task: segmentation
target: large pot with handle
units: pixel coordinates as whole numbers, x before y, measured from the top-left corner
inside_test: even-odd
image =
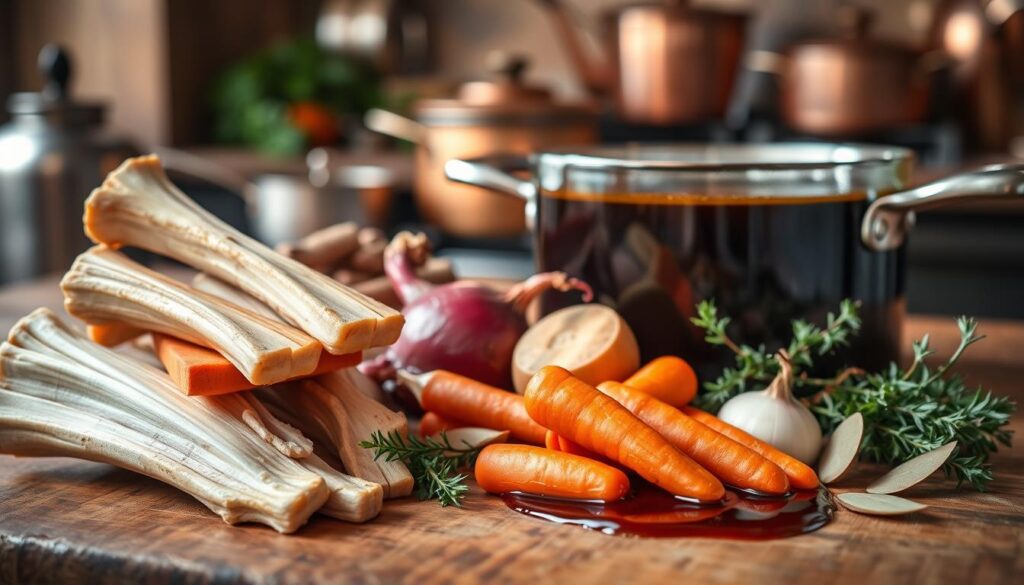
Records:
[[[415,143],[414,192],[419,210],[425,218],[449,234],[465,237],[504,237],[522,234],[525,229],[523,200],[496,197],[484,189],[453,184],[445,179],[443,166],[451,158],[479,156],[499,152],[526,154],[549,145],[587,145],[597,141],[597,114],[588,104],[563,103],[555,100],[547,89],[526,83],[524,76],[528,63],[520,56],[494,52],[487,60],[495,78],[464,83],[454,98],[420,100],[414,105],[413,120],[383,110],[371,110],[365,120],[369,129]]]
[[[771,145],[688,145],[604,147],[539,152],[529,157],[448,161],[445,172],[453,180],[489,188],[535,203],[534,238],[537,270],[563,270],[590,283],[600,301],[616,308],[633,327],[646,359],[669,353],[682,355],[712,371],[732,359],[703,343],[703,332],[691,324],[697,302],[712,298],[734,321],[729,331],[743,342],[777,347],[791,336],[791,321],[796,318],[822,322],[846,297],[860,301],[863,327],[848,356],[852,364],[876,368],[898,357],[901,325],[905,305],[903,240],[913,221],[913,212],[961,199],[1024,199],[1024,165],[994,165],[911,189],[909,182],[914,156],[906,149],[886,146],[811,144],[775,144]],[[563,298],[543,298],[543,311],[556,309]],[[529,172],[529,181],[510,174],[512,170]]]
[[[925,51],[897,43],[874,38],[871,33],[874,14],[864,8],[845,6],[838,13],[843,35],[839,38],[812,39],[790,45],[781,52],[753,51],[748,55],[746,65],[750,69],[778,77],[780,114],[784,123],[792,130],[818,136],[854,136],[920,123],[926,118],[938,71],[945,67],[947,61],[943,51]]]
[[[571,16],[566,2],[559,0],[542,0],[580,78],[593,95],[612,97],[620,118],[635,124],[668,125],[701,122],[723,118],[730,100],[743,49],[746,16],[692,6],[688,0],[676,0],[630,4],[610,10],[603,15],[602,53],[590,55]]]

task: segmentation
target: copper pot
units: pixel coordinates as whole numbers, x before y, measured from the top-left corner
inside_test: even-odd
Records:
[[[693,8],[683,0],[626,6],[604,14],[606,58],[595,60],[588,56],[563,3],[557,0],[543,0],[542,4],[547,6],[578,73],[589,90],[596,95],[614,95],[620,117],[632,123],[659,125],[688,123],[722,118],[727,108],[742,53],[746,18],[742,16]]]
[[[850,136],[921,122],[927,113],[932,71],[944,63],[938,53],[925,53],[902,45],[870,39],[871,13],[859,8],[847,7],[839,13],[844,32],[842,38],[810,41],[791,45],[781,54],[757,50],[748,57],[748,68],[779,75],[781,116],[785,124],[795,131],[822,136]]]
[[[551,145],[588,145],[597,141],[597,118],[594,109],[586,105],[555,102],[547,90],[524,83],[522,76],[527,64],[523,58],[497,55],[490,58],[492,68],[497,74],[496,80],[470,82],[463,85],[455,98],[421,100],[414,106],[414,119],[408,119],[389,112],[374,110],[367,115],[366,124],[372,130],[416,142],[414,189],[418,207],[425,219],[450,234],[465,237],[499,237],[517,235],[525,230],[524,202],[520,199],[498,196],[484,189],[451,183],[445,178],[443,166],[449,159],[484,156],[496,153],[526,154]]]

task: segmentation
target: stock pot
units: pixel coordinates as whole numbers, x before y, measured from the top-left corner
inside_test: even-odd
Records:
[[[519,55],[497,52],[488,55],[488,66],[493,74],[492,79],[467,82],[461,86],[455,97],[443,99],[421,99],[415,103],[412,120],[384,110],[371,110],[364,121],[369,129],[415,143],[414,192],[418,209],[426,220],[452,235],[464,237],[504,237],[521,235],[524,230],[522,200],[497,198],[482,189],[451,184],[444,176],[443,164],[451,158],[478,156],[498,152],[529,153],[548,144],[577,145],[593,144],[597,139],[597,113],[589,104],[558,102],[546,88],[527,83],[524,77],[529,62]]]
[[[730,333],[739,342],[776,348],[789,340],[793,318],[823,323],[845,297],[860,301],[863,329],[846,356],[848,363],[875,369],[898,357],[901,326],[905,305],[903,240],[913,221],[913,212],[960,199],[1024,199],[1024,165],[990,166],[910,189],[913,153],[893,146],[819,144],[611,146],[539,152],[528,157],[497,157],[447,162],[448,178],[526,199],[538,271],[563,270],[590,283],[600,301],[616,308],[635,330],[645,360],[664,354],[680,354],[710,371],[730,363],[733,358],[710,348],[690,321],[698,301],[713,298],[722,313],[732,318]],[[556,309],[564,298],[542,298],[544,312]],[[528,171],[528,181],[510,172]]]

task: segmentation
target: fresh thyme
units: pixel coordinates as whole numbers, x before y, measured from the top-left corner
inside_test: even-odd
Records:
[[[738,344],[729,337],[726,330],[731,321],[729,317],[719,317],[714,301],[702,301],[697,307],[698,316],[692,319],[693,323],[705,330],[705,340],[710,344],[728,347],[735,355],[736,366],[732,368],[727,367],[717,379],[704,384],[704,392],[698,398],[698,406],[715,413],[729,399],[741,393],[762,387],[771,381],[778,373],[778,363],[766,349],[764,345],[754,347]],[[838,316],[829,312],[825,328],[821,328],[802,320],[793,320],[792,325],[792,339],[787,349],[794,372],[794,391],[799,395],[804,388],[827,386],[837,382],[839,377],[848,377],[852,372],[842,372],[834,379],[818,379],[800,375],[801,371],[812,366],[814,357],[829,354],[839,347],[847,345],[851,336],[858,332],[861,325],[857,303],[850,300],[843,300]]]
[[[428,438],[422,439],[412,435],[406,437],[395,431],[385,434],[378,431],[371,434],[371,440],[360,442],[361,447],[374,450],[375,460],[382,458],[386,461],[402,461],[408,468],[414,479],[417,498],[422,500],[437,499],[442,506],[450,505],[459,507],[468,490],[465,480],[467,476],[459,471],[472,467],[481,449],[465,443],[460,446],[453,445],[445,433],[441,431],[439,439]]]
[[[913,343],[914,360],[905,372],[892,363],[886,372],[860,376],[819,395],[810,406],[825,430],[829,430],[854,412],[861,412],[865,420],[865,431],[860,456],[869,460],[891,463],[898,463],[932,450],[953,440],[957,441],[958,449],[943,468],[948,476],[955,476],[960,484],[968,481],[975,489],[982,490],[993,477],[988,458],[1000,445],[1010,446],[1012,432],[1005,428],[1015,408],[1015,404],[1005,397],[997,397],[987,390],[968,388],[959,376],[951,375],[950,371],[967,348],[984,337],[976,334],[977,323],[972,319],[961,317],[957,321],[961,337],[960,345],[943,364],[933,370],[926,365],[925,358],[933,354],[927,336]]]
[[[1000,444],[1009,446],[1013,433],[1005,428],[1015,408],[1014,402],[979,388],[972,390],[951,371],[967,348],[983,338],[976,333],[977,325],[973,319],[962,317],[957,320],[961,338],[959,346],[945,362],[932,370],[925,362],[933,353],[927,336],[913,343],[914,360],[905,371],[893,362],[884,372],[870,373],[850,367],[825,380],[797,374],[794,386],[811,395],[806,401],[826,433],[858,411],[864,416],[865,428],[860,455],[865,460],[897,464],[954,440],[958,443],[957,451],[944,467],[947,474],[982,491],[993,476],[988,460]],[[724,369],[720,377],[706,384],[697,404],[715,413],[730,398],[742,392],[764,388],[776,374],[777,366],[764,346],[752,347],[736,343],[726,333],[729,317],[719,317],[713,302],[701,302],[693,322],[705,330],[707,343],[730,348],[736,355],[736,367]],[[846,344],[861,327],[856,304],[848,300],[842,303],[838,315],[829,314],[824,328],[801,321],[793,321],[793,337],[788,348],[794,366],[805,370],[813,367],[815,357],[825,355]]]

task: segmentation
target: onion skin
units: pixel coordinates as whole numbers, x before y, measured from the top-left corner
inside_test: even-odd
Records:
[[[405,326],[398,341],[377,358],[360,366],[361,370],[381,381],[393,378],[396,368],[418,373],[444,369],[496,387],[511,388],[511,360],[515,344],[528,326],[524,313],[532,300],[543,291],[553,288],[564,291],[580,289],[586,302],[592,298],[592,290],[584,283],[558,272],[538,274],[503,293],[476,282],[464,280],[437,286],[415,277],[415,267],[428,256],[426,236],[403,232],[395,236],[385,252],[385,271],[404,307]]]

